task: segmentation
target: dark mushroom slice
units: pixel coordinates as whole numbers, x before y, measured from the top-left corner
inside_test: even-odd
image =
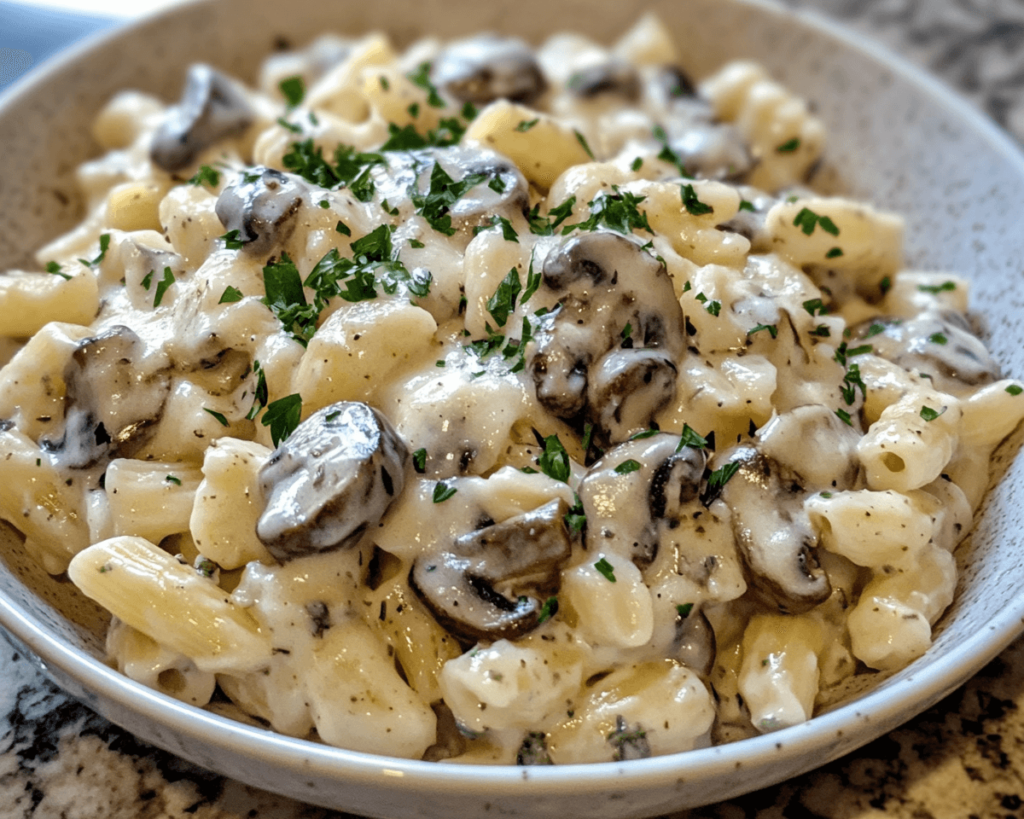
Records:
[[[617,233],[598,231],[572,237],[547,255],[542,268],[542,288],[549,301],[557,300],[556,309],[544,316],[535,331],[534,345],[527,361],[540,403],[557,416],[569,420],[582,416],[595,423],[604,441],[622,440],[630,430],[649,426],[654,414],[674,395],[674,361],[681,359],[685,346],[682,311],[664,266],[632,239]],[[626,399],[619,387],[642,385],[643,400]]]
[[[501,98],[528,105],[542,95],[547,87],[546,79],[530,47],[521,40],[492,34],[482,34],[449,45],[432,66],[431,77],[435,85],[460,101],[482,106]]]
[[[682,68],[676,65],[665,65],[657,72],[652,83],[658,92],[662,94],[667,101],[692,98],[697,96],[697,89],[695,84]]]
[[[588,100],[610,95],[614,95],[629,101],[635,101],[640,95],[641,85],[639,76],[635,67],[624,61],[615,58],[583,68],[571,74],[568,79],[566,85],[569,91],[578,98]]]
[[[135,332],[124,326],[115,326],[103,334],[82,340],[72,354],[63,376],[66,387],[64,432],[60,439],[39,441],[46,450],[59,453],[63,465],[72,468],[85,468],[115,457],[130,457],[150,438],[153,426],[160,420],[170,389],[170,376],[167,369],[152,370],[144,366],[145,344]]]
[[[702,451],[690,446],[683,446],[663,460],[654,472],[649,493],[649,509],[653,519],[676,519],[683,513],[683,506],[699,497],[700,484],[707,461]]]
[[[724,486],[721,497],[731,511],[734,536],[747,573],[750,588],[762,601],[785,613],[799,614],[810,610],[828,598],[831,593],[830,580],[815,556],[818,537],[802,507],[804,491],[785,476],[779,464],[749,445],[741,445],[726,457],[725,463],[738,465],[736,472]]]
[[[740,194],[742,203],[746,203],[733,218],[719,226],[720,230],[736,233],[751,241],[751,252],[768,252],[771,247],[771,236],[766,229],[766,219],[768,211],[777,203],[778,199],[755,188],[748,186],[739,186],[738,190]]]
[[[237,239],[244,243],[244,250],[259,257],[268,254],[288,239],[296,227],[296,216],[302,206],[310,202],[310,190],[302,181],[273,169],[257,167],[245,171],[235,182],[223,190],[216,202],[215,213],[228,232],[237,231]]]
[[[405,467],[409,457],[408,447],[383,414],[361,402],[340,402],[321,409],[302,422],[260,470],[260,485],[266,505],[257,523],[256,535],[276,560],[283,562],[356,544],[366,530],[376,525],[404,486]]]
[[[557,589],[560,565],[571,555],[571,540],[563,519],[569,509],[564,500],[556,499],[536,509],[458,537],[449,549],[438,554],[418,556],[409,574],[410,584],[442,626],[461,639],[468,641],[509,639],[514,640],[538,626],[542,602],[534,592],[550,593]],[[499,588],[509,588],[514,598],[502,593]]]
[[[171,173],[184,169],[192,163],[199,153],[220,139],[242,134],[254,120],[254,113],[242,89],[231,79],[208,65],[196,64],[189,68],[182,97],[179,103],[170,109],[155,134],[150,145],[150,159],[160,168]]]
[[[670,136],[668,144],[679,158],[687,175],[694,178],[734,181],[744,178],[756,164],[747,144],[737,128],[730,124],[710,122],[695,124],[676,137]]]
[[[692,606],[687,612],[679,611],[677,615],[675,635],[672,648],[674,658],[706,680],[711,673],[716,655],[716,638],[712,627],[702,609]]]
[[[1001,370],[981,340],[974,334],[966,317],[953,309],[926,313],[910,320],[885,316],[866,321],[853,328],[853,337],[871,344],[874,353],[912,372],[923,373],[931,377],[936,388],[956,394],[962,392],[964,387],[975,387],[993,383],[1001,378]]]

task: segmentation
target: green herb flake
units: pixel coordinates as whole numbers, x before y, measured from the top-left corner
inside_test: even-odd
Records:
[[[516,300],[521,291],[521,284],[517,269],[513,267],[505,277],[487,303],[487,309],[500,328],[506,324],[511,313],[515,311]]]
[[[188,180],[188,184],[195,186],[208,186],[215,189],[220,183],[221,172],[209,165],[204,164],[199,167],[197,172]]]
[[[765,330],[768,331],[772,339],[777,338],[778,332],[777,326],[773,324],[771,325],[759,324],[747,332],[748,337]]]
[[[62,277],[66,281],[72,279],[71,275],[64,273],[60,265],[55,261],[48,261],[45,266],[45,272]]]
[[[687,603],[683,604],[676,605],[676,610],[678,615],[681,619],[685,619],[691,612],[693,608],[694,603]]]
[[[692,184],[681,185],[681,197],[682,203],[687,212],[693,215],[698,216],[713,213],[713,208],[700,200],[694,189]]]
[[[802,302],[803,308],[812,316],[825,315],[829,312],[827,307],[820,298],[816,298]]]
[[[720,315],[721,305],[719,301],[715,300],[707,303],[705,306],[706,311],[713,316],[717,317]]]
[[[416,71],[406,75],[413,83],[428,92],[428,105],[437,108],[443,108],[446,104],[439,94],[437,88],[431,83],[430,78],[431,65],[428,61],[420,64]]]
[[[224,241],[226,249],[233,250],[241,249],[245,245],[244,241],[240,239],[240,230],[234,229],[217,238]]]
[[[638,206],[644,201],[645,197],[622,191],[616,186],[612,186],[612,194],[602,190],[588,204],[591,211],[590,217],[582,222],[564,226],[561,232],[564,236],[575,230],[586,231],[593,231],[603,226],[628,236],[635,230],[643,230],[653,235],[654,232],[649,223],[646,213],[640,210]]]
[[[701,450],[705,449],[709,444],[708,439],[700,435],[687,424],[685,422],[679,443],[676,448],[676,452],[681,451],[686,446]]]
[[[614,472],[621,475],[626,475],[641,469],[641,464],[634,459],[627,459],[614,468]]]
[[[289,108],[294,108],[301,104],[305,95],[305,83],[301,76],[296,75],[284,79],[279,83],[278,87],[285,99]]]
[[[175,278],[170,267],[165,267],[162,279],[157,283],[155,292],[154,303],[154,308],[160,306],[164,295],[171,285],[175,283]]]
[[[739,211],[743,211],[756,212],[756,209],[753,203],[745,199],[740,201],[739,207]]]
[[[414,468],[417,473],[422,474],[425,472],[426,461],[427,457],[427,451],[424,447],[416,450],[412,454],[412,459]]]
[[[581,533],[586,524],[586,515],[580,499],[578,495],[574,495],[575,502],[563,519],[571,534],[575,536]]]
[[[271,402],[267,407],[261,421],[262,426],[269,427],[274,446],[277,447],[293,433],[301,421],[302,401],[300,394],[293,394]]]
[[[336,232],[347,237],[351,237],[352,233],[350,228],[343,222],[339,220],[334,228]]]
[[[927,406],[922,406],[920,413],[921,418],[928,422],[934,421],[946,411],[947,407],[943,407],[940,411]]]
[[[229,285],[225,289],[218,302],[220,304],[234,303],[240,301],[243,297],[241,291],[234,287]]]
[[[1004,390],[1012,396],[1017,396],[1024,392],[1024,388],[1016,384],[1010,384]]]
[[[651,428],[636,433],[630,436],[629,440],[640,440],[652,437],[660,433],[660,429],[656,428]]]
[[[725,486],[738,471],[740,467],[740,463],[734,461],[727,464],[719,469],[714,471],[709,475],[705,489],[700,498],[701,503],[707,508],[713,501],[718,498]]]
[[[637,172],[642,168],[643,162],[643,158],[638,156],[632,162],[630,167],[633,172]]]
[[[87,260],[83,258],[78,259],[79,262],[88,267],[93,268],[97,267],[104,259],[110,243],[110,234],[102,234],[99,238],[100,253],[92,260]]]
[[[486,224],[477,226],[473,228],[473,236],[477,235],[482,232],[500,227],[503,237],[507,241],[519,243],[518,235],[511,223],[507,218],[494,214]]]
[[[458,490],[445,481],[438,481],[435,485],[433,490],[432,499],[435,504],[444,502],[453,496]]]
[[[304,131],[299,124],[290,122],[283,117],[279,117],[275,120],[277,124],[289,131],[296,134],[300,134]]]
[[[918,291],[932,294],[936,294],[947,291],[956,291],[956,283],[950,280],[948,280],[938,285],[918,285]]]
[[[178,486],[182,485],[181,479],[175,476],[171,475],[165,476],[165,481],[171,483]]]
[[[835,412],[836,416],[840,418],[843,422],[852,427],[852,419],[850,413],[845,410],[841,409],[837,409]]]
[[[825,255],[825,259],[831,259],[841,257],[844,255],[843,250],[838,246],[830,249]]]
[[[879,284],[881,295],[884,297],[888,293],[892,286],[892,282],[891,277],[886,276],[881,279]]]
[[[821,337],[831,337],[831,331],[828,325],[823,324],[819,324],[808,333],[811,335]]]
[[[801,142],[798,137],[795,137],[777,146],[775,150],[779,153],[791,153],[796,151],[799,149]]]
[[[211,409],[204,407],[204,411],[208,413],[216,419],[221,425],[225,427],[229,426],[229,423],[226,417],[221,413]]]
[[[516,125],[514,130],[518,132],[526,132],[533,128],[539,121],[539,117],[531,120],[522,120]]]
[[[544,451],[538,459],[538,464],[543,473],[555,480],[567,483],[571,473],[568,453],[560,441],[557,434],[544,438]]]
[[[539,613],[537,623],[539,625],[552,618],[558,612],[559,606],[557,597],[551,596],[545,601]]]
[[[929,341],[936,344],[941,345],[945,345],[948,343],[948,339],[942,332],[938,332],[929,336]]]
[[[603,557],[593,565],[596,570],[610,582],[615,583],[616,579],[613,566],[608,562],[606,558]]]
[[[586,139],[580,131],[574,129],[574,134],[577,140],[591,160],[595,159],[594,155]]]
[[[800,210],[793,222],[794,226],[800,227],[804,234],[810,236],[814,231],[816,226],[820,228],[831,235],[836,236],[839,234],[839,229],[829,217],[819,215],[805,207]]]
[[[412,118],[418,118],[420,112],[420,108],[419,103],[413,102],[408,106],[407,111]]]
[[[154,271],[151,270],[145,275],[141,281],[142,286],[148,291],[151,288]]]

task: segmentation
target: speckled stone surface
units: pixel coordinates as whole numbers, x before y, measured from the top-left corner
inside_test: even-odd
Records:
[[[1015,643],[960,690],[903,727],[840,760],[811,773],[744,797],[675,816],[714,819],[872,819],[889,816],[898,819],[991,819],[1024,816],[1024,638]],[[39,817],[69,819],[166,819],[181,817],[236,819],[324,819],[349,815],[298,803],[227,780],[145,745],[100,718],[46,681],[33,664],[0,642],[0,819]],[[1020,140],[1024,141],[1024,3],[1019,0],[786,0],[794,8],[817,10],[883,43],[952,84]]]

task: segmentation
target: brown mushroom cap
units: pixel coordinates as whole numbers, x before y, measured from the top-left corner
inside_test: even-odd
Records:
[[[558,300],[556,309],[540,318],[528,362],[539,402],[558,417],[572,419],[582,415],[594,423],[604,441],[617,442],[648,426],[654,415],[671,399],[675,391],[675,362],[682,356],[685,346],[682,311],[665,267],[634,240],[615,232],[597,231],[570,237],[544,259],[542,281],[550,300]]]
[[[143,365],[145,346],[140,337],[128,327],[118,325],[100,335],[82,340],[74,351],[64,373],[66,387],[64,432],[60,440],[42,440],[40,445],[49,450],[59,452],[65,465],[72,468],[84,468],[113,457],[129,457],[149,439],[153,426],[159,419],[170,391],[170,376],[166,368],[154,371]]]
[[[409,578],[410,584],[443,627],[465,641],[515,639],[537,627],[542,604],[535,592],[552,592],[557,588],[559,567],[571,554],[571,541],[563,519],[569,508],[564,500],[556,499],[538,508],[456,538],[450,549],[434,555],[422,555],[415,560]],[[497,589],[499,585],[509,588],[517,596],[513,600]]]
[[[150,145],[150,157],[154,164],[171,174],[189,166],[200,152],[218,140],[241,133],[254,121],[254,114],[242,90],[232,79],[207,65],[196,64],[189,67],[181,101],[169,110],[163,122],[157,130]]]
[[[237,181],[225,188],[218,198],[215,207],[216,215],[228,232],[235,230],[246,251],[255,255],[265,255],[288,239],[295,228],[295,217],[302,205],[309,203],[310,195],[309,188],[300,180],[276,170],[258,167],[246,171]]]
[[[440,88],[460,101],[484,105],[501,98],[527,104],[538,98],[547,88],[546,79],[530,47],[521,40],[492,34],[483,34],[450,44],[432,66],[432,80]]]
[[[303,421],[260,470],[260,485],[266,504],[257,524],[257,536],[275,558],[280,561],[354,545],[368,528],[376,525],[394,499],[403,489],[409,450],[383,413],[359,402],[340,402],[320,410]]]

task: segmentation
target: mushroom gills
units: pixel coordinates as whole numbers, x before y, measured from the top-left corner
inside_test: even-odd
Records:
[[[537,594],[550,594],[557,590],[559,567],[571,554],[571,541],[563,519],[569,510],[565,500],[555,499],[536,509],[457,537],[449,549],[436,554],[417,557],[410,572],[410,584],[444,628],[465,641],[516,639],[538,626],[542,603]],[[498,588],[507,588],[516,597],[512,600]]]
[[[432,80],[437,86],[460,101],[483,105],[502,98],[527,105],[542,95],[547,88],[546,79],[530,47],[521,40],[492,34],[483,34],[452,43],[432,65]]]
[[[184,169],[192,163],[200,152],[223,138],[241,134],[254,120],[254,113],[242,89],[231,79],[208,65],[196,64],[189,68],[181,101],[169,110],[150,143],[150,158],[159,168],[170,173]]]
[[[259,480],[266,506],[257,523],[256,535],[275,559],[282,561],[355,545],[366,531],[376,525],[403,488],[410,450],[383,413],[360,402],[340,402],[321,409],[302,422],[260,470]]]

